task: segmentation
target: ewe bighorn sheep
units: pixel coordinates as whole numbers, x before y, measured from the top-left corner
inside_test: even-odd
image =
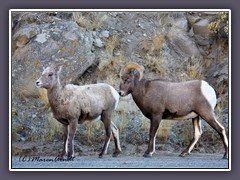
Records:
[[[111,136],[111,132],[113,132],[114,139],[115,145],[115,151],[112,156],[116,157],[121,151],[119,137],[119,133],[118,129],[115,124],[111,121],[111,117],[118,104],[119,99],[119,95],[117,91],[111,86],[107,84],[95,84],[80,86],[69,84],[64,87],[61,86],[59,78],[62,66],[60,64],[56,64],[48,67],[44,70],[40,78],[36,82],[36,87],[47,89],[47,93],[52,112],[54,116],[58,121],[64,125],[64,149],[61,155],[62,159],[66,154],[68,158],[74,157],[74,146],[73,142],[76,129],[78,123],[80,124],[87,120],[101,119],[104,125],[106,132],[106,137],[104,145],[99,157],[102,157],[107,151]]]
[[[140,109],[143,114],[150,120],[150,141],[148,145],[148,148],[143,156],[146,157],[151,157],[155,150],[155,139],[157,130],[158,130],[161,119],[178,120],[182,120],[192,118],[194,130],[194,136],[190,144],[180,155],[182,157],[189,154],[200,137],[202,133],[200,117],[204,119],[210,126],[216,130],[221,137],[224,145],[225,151],[223,158],[228,159],[228,141],[224,127],[215,119],[214,109],[216,105],[216,95],[214,89],[206,82],[202,80],[195,80],[177,83],[158,80],[147,80],[143,78],[143,68],[136,63],[128,63],[121,69],[120,74],[121,81],[119,95],[124,96],[131,94],[134,101]]]

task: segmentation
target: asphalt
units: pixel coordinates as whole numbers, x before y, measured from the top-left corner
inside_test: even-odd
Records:
[[[101,158],[96,157],[98,156],[78,156],[73,159],[63,161],[55,157],[51,156],[17,156],[11,157],[10,163],[10,169],[18,171],[19,170],[78,170],[142,170],[167,170],[171,169],[176,170],[225,170],[229,170],[229,160],[222,159],[223,154],[216,154],[194,153],[186,157],[179,157],[178,154],[168,153],[157,153],[159,154],[154,154],[152,158],[146,158],[139,155],[134,156],[134,155],[129,156],[121,155],[115,158],[110,155],[106,155]]]

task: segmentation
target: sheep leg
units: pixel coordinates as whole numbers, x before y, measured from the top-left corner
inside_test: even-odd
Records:
[[[150,128],[150,132],[149,136],[150,142],[149,140],[148,148],[144,154],[143,156],[146,157],[151,157],[152,155],[155,151],[155,140],[157,132],[158,129],[161,121],[161,116],[157,115],[159,116],[155,116],[151,119]]]
[[[69,122],[71,122],[68,126],[68,147],[67,145],[68,149],[67,147],[68,151],[67,153],[68,159],[75,157],[74,156],[74,138],[75,134],[78,121],[77,119],[75,120]]]
[[[228,159],[228,140],[226,134],[225,128],[217,121],[213,112],[214,111],[210,111],[206,109],[204,110],[206,111],[200,111],[203,112],[198,114],[211,126],[211,127],[217,131],[221,138],[222,139],[225,150],[225,152],[223,158],[224,159]]]
[[[102,158],[105,153],[106,155],[108,147],[110,142],[111,132],[111,118],[110,120],[111,115],[107,112],[106,111],[102,113],[102,117],[101,119],[103,123],[105,128],[106,134],[105,142],[101,153],[99,154],[99,158]]]
[[[201,125],[201,121],[200,116],[196,116],[198,117],[193,118],[192,123],[193,121],[194,135],[194,136],[191,142],[188,147],[184,150],[183,151],[180,155],[182,157],[187,156],[185,155],[189,155],[192,150],[194,146],[197,142],[201,136],[202,132]]]
[[[117,157],[121,152],[120,142],[119,137],[119,131],[116,125],[112,122],[111,123],[111,127],[114,139],[115,147],[115,152],[113,153],[113,157]]]
[[[67,155],[68,149],[67,145],[68,143],[68,125],[63,125],[64,133],[63,137],[64,141],[64,146],[63,150],[59,153],[58,157],[61,159],[63,159],[65,155]]]
[[[64,125],[64,144],[63,157],[66,155],[67,155],[68,151],[68,146],[69,132],[68,125]]]

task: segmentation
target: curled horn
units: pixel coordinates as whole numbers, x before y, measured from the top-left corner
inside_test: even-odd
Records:
[[[139,64],[132,62],[130,62],[123,66],[120,72],[120,76],[124,76],[122,75],[130,73],[130,70],[133,69],[137,70],[139,73],[140,74],[139,81],[142,79],[143,75],[144,68],[139,65]]]

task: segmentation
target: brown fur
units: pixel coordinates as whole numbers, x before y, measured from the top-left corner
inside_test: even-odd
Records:
[[[159,112],[163,112],[167,110],[173,116],[182,116],[187,114],[193,111],[197,108],[194,103],[198,97],[197,95],[200,94],[200,81],[190,81],[182,83],[175,83],[160,81],[151,81],[144,80],[140,81],[136,81],[134,91],[132,91],[132,95],[134,100],[140,109],[144,114],[151,113],[158,114]],[[202,96],[202,102],[207,100]],[[145,86],[144,91],[142,90],[141,86]]]
[[[130,94],[132,95],[134,101],[145,116],[150,119],[150,132],[149,137],[150,139],[148,147],[144,155],[146,157],[150,157],[155,150],[155,138],[161,119],[183,120],[186,119],[193,118],[194,130],[194,138],[190,144],[181,154],[181,156],[188,155],[199,138],[201,134],[201,129],[198,124],[200,120],[198,120],[200,116],[219,133],[222,139],[224,145],[225,151],[224,158],[228,158],[228,144],[226,136],[225,129],[215,120],[214,110],[209,101],[202,92],[201,87],[203,81],[197,80],[190,81],[175,83],[177,82],[167,82],[159,80],[148,80],[139,78],[139,73],[134,72],[138,69],[133,69],[124,74],[120,73],[121,80],[120,85],[120,95],[123,96]],[[125,72],[123,68],[121,72]],[[128,67],[126,65],[122,68]]]

